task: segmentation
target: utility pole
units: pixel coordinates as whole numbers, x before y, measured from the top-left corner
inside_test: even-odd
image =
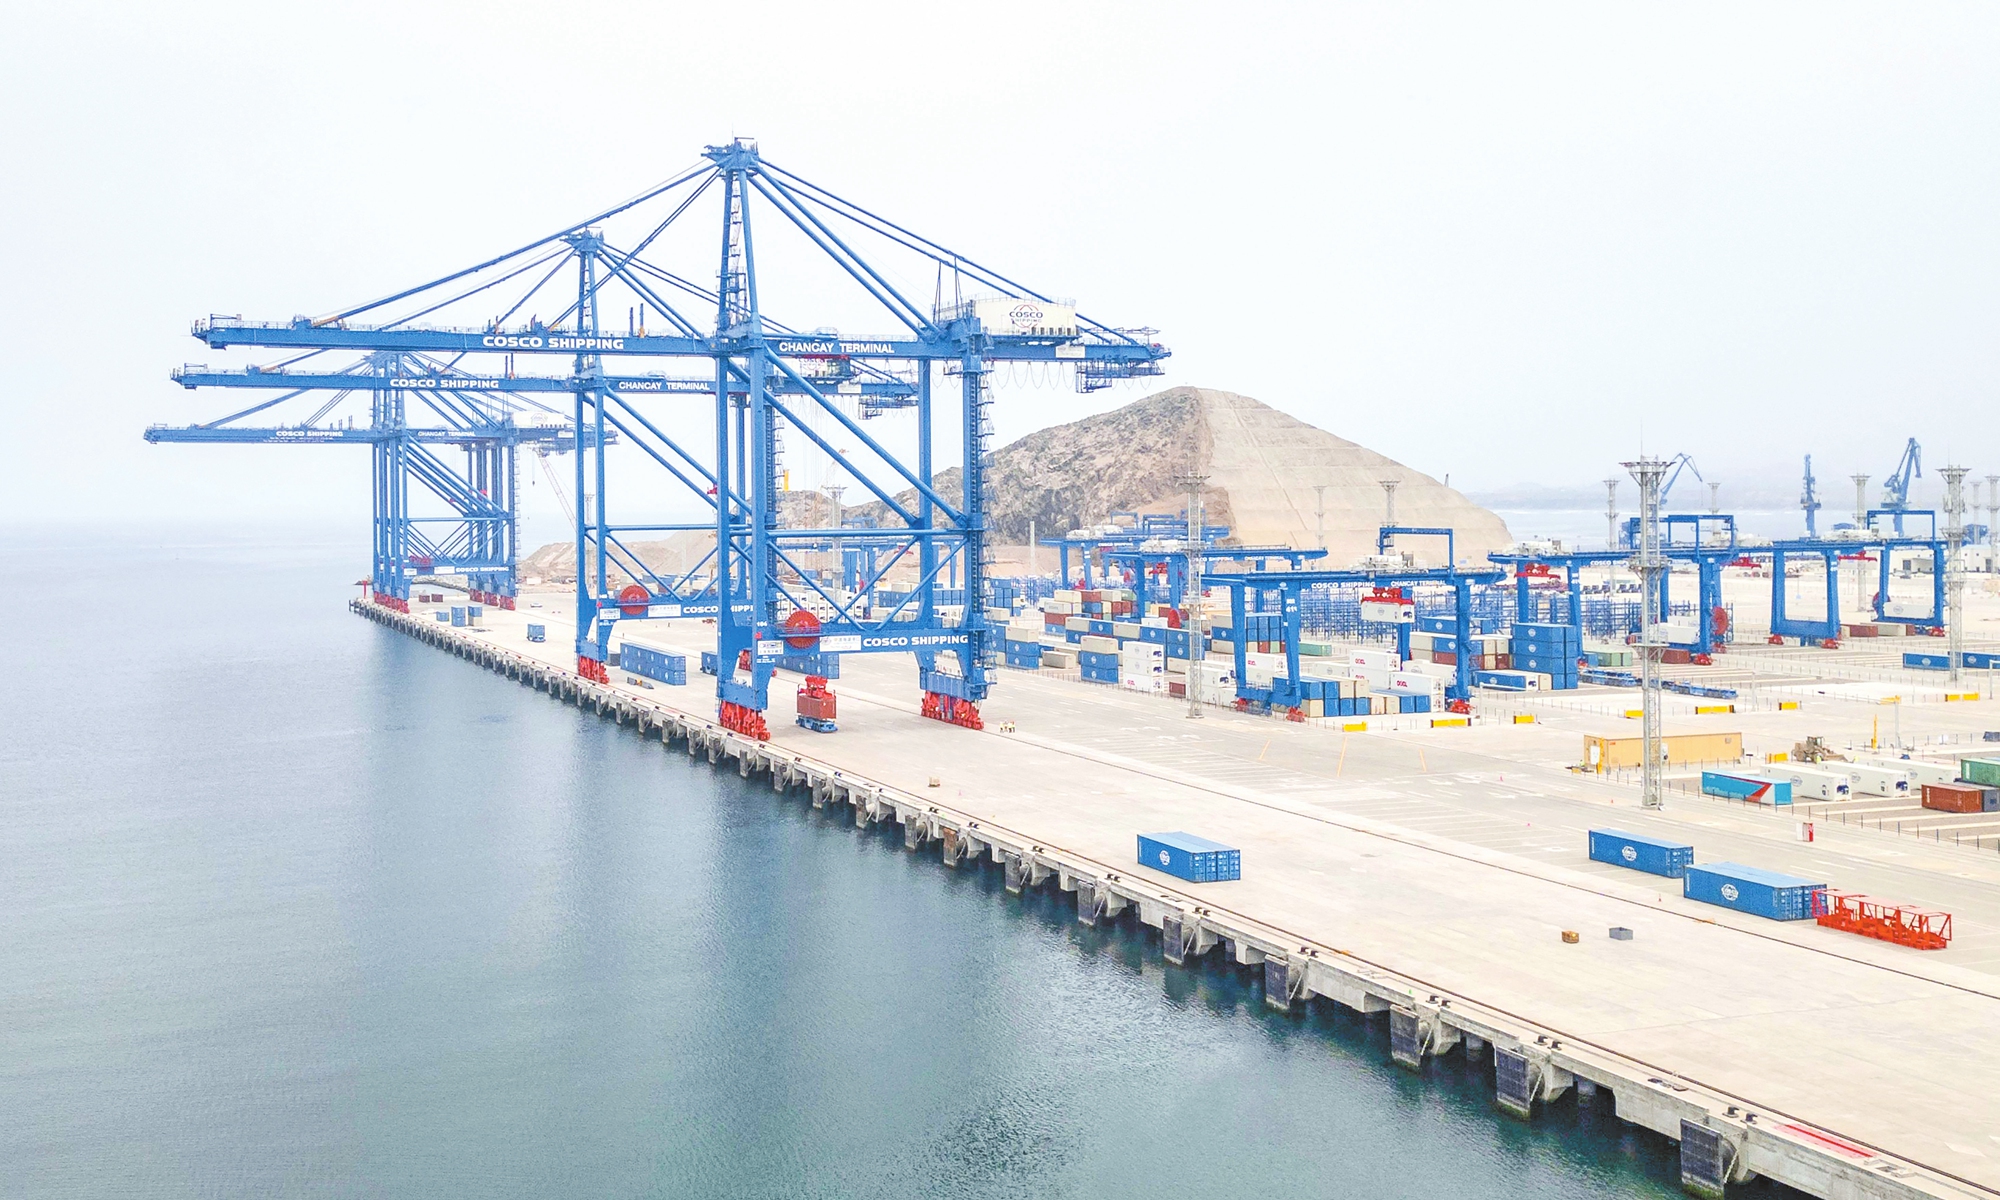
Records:
[[[1991,474],[1987,477],[1988,487],[1988,548],[2000,549],[2000,475]],[[1996,569],[2000,569],[2000,564],[1996,564]]]
[[[1960,682],[1963,651],[1963,572],[1961,568],[1961,549],[1965,540],[1964,518],[1965,502],[1963,482],[1970,469],[1957,466],[1944,466],[1940,471],[1945,481],[1945,505],[1947,524],[1944,533],[1946,560],[1933,568],[1945,571],[1948,608],[1947,627],[1949,678],[1954,683]]]
[[[1028,539],[1028,573],[1031,578],[1037,575],[1037,535],[1035,519],[1031,518],[1029,522]]]
[[[1314,488],[1316,495],[1316,532],[1318,548],[1323,550],[1327,548],[1324,527],[1324,493],[1329,484],[1315,484]]]
[[[1618,481],[1615,477],[1603,481],[1607,488],[1607,550],[1616,550],[1618,543],[1617,523],[1619,514],[1616,500]]]
[[[1188,493],[1186,534],[1184,544],[1187,574],[1183,592],[1182,626],[1188,630],[1190,659],[1186,679],[1188,706],[1187,719],[1202,720],[1201,677],[1206,658],[1204,628],[1205,618],[1202,580],[1204,541],[1203,488],[1208,476],[1190,471],[1176,478]]]
[[[1659,508],[1661,483],[1667,468],[1666,462],[1649,456],[1624,464],[1640,488],[1640,520],[1636,551],[1630,565],[1641,581],[1641,619],[1639,647],[1642,690],[1642,806],[1651,809],[1663,808],[1661,780],[1658,671],[1654,627],[1654,608],[1658,593],[1658,582],[1667,565],[1660,552]]]

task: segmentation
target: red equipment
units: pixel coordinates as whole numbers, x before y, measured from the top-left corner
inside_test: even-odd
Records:
[[[797,609],[784,621],[785,641],[792,649],[809,650],[817,643],[821,626],[817,617],[807,609]]]
[[[635,583],[627,585],[619,593],[617,599],[620,612],[626,617],[642,617],[646,615],[652,594],[643,586]]]
[[[1947,948],[1952,936],[1952,917],[1950,913],[1898,904],[1855,893],[1828,891],[1816,904],[1815,920],[1820,925],[1919,949],[1934,950]]]
[[[976,704],[970,701],[933,692],[926,692],[922,701],[921,716],[975,730],[983,730],[984,726]]]
[[[768,741],[770,736],[761,711],[726,701],[720,704],[718,715],[721,724],[726,728],[759,741]]]
[[[610,680],[607,667],[603,662],[579,655],[578,662],[578,673],[583,679],[602,684],[609,684]]]

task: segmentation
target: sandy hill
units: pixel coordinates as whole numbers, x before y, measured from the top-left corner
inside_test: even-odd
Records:
[[[1113,511],[1180,512],[1185,502],[1173,479],[1191,469],[1208,475],[1204,501],[1209,522],[1231,526],[1234,545],[1319,546],[1316,485],[1324,486],[1324,529],[1329,565],[1345,566],[1374,551],[1375,532],[1386,514],[1382,479],[1397,479],[1396,505],[1399,524],[1454,529],[1460,559],[1483,563],[1485,555],[1514,541],[1500,518],[1432,477],[1242,395],[1213,389],[1174,388],[1096,416],[1037,431],[992,453],[988,469],[989,527],[997,544],[1025,544],[1031,520],[1042,538],[1104,522]],[[705,552],[711,537],[686,533],[669,542],[634,546],[650,565],[689,566]],[[794,492],[785,496],[784,524],[821,527],[831,520],[830,500],[814,492]],[[573,578],[574,552],[567,544],[544,547],[523,563],[523,573]],[[1404,543],[1422,562],[1441,562],[1443,543],[1425,538]],[[961,487],[955,467],[938,475],[938,494],[955,500]],[[871,513],[888,524],[885,505],[846,505],[846,513]],[[912,489],[897,498],[914,508]]]
[[[1374,551],[1375,532],[1386,512],[1382,479],[1397,479],[1396,507],[1399,524],[1454,529],[1460,559],[1478,561],[1514,541],[1501,518],[1420,471],[1298,420],[1253,398],[1214,389],[1176,388],[1140,399],[1117,410],[1035,432],[993,453],[988,470],[989,524],[998,542],[1026,542],[1030,520],[1044,537],[1103,522],[1112,511],[1181,512],[1185,499],[1172,480],[1191,469],[1208,475],[1204,502],[1209,522],[1231,526],[1234,545],[1319,546],[1316,485],[1324,485],[1324,530],[1329,564],[1344,566]],[[1403,546],[1424,562],[1442,562],[1442,542],[1411,539]],[[955,468],[939,475],[939,494],[955,498],[960,488]]]

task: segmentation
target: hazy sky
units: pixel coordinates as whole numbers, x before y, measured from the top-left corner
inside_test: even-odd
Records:
[[[1120,324],[1156,326],[1174,354],[1166,380],[1245,392],[1463,487],[1590,482],[1639,449],[1692,452],[1712,476],[1794,483],[1802,452],[1830,477],[1889,470],[1906,436],[1921,438],[1928,461],[2000,470],[1995,323],[2000,314],[2000,10],[1991,5],[1091,5],[488,4],[16,6],[0,42],[0,239],[4,239],[8,460],[0,485],[6,516],[365,513],[367,456],[338,449],[147,447],[140,430],[227,412],[229,396],[184,392],[166,377],[182,361],[229,362],[186,336],[191,321],[213,311],[279,319],[368,299],[548,231],[692,163],[703,144],[754,135],[769,157]],[[1144,393],[1004,388],[998,418],[1002,439]],[[1852,487],[1826,483],[1834,508]]]

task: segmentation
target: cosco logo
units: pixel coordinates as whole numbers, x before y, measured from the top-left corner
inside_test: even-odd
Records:
[[[1169,851],[1162,849],[1158,855],[1159,860],[1162,866],[1170,865],[1171,859]]]
[[[1039,307],[1029,304],[1021,304],[1012,309],[1009,315],[1012,322],[1016,325],[1033,325],[1039,323],[1045,314]]]
[[[1721,889],[1721,894],[1724,899],[1731,902],[1738,900],[1740,893],[1738,888],[1732,884],[1724,884]]]
[[[1626,862],[1636,862],[1637,855],[1635,847],[1628,845],[1622,848],[1622,856]]]

